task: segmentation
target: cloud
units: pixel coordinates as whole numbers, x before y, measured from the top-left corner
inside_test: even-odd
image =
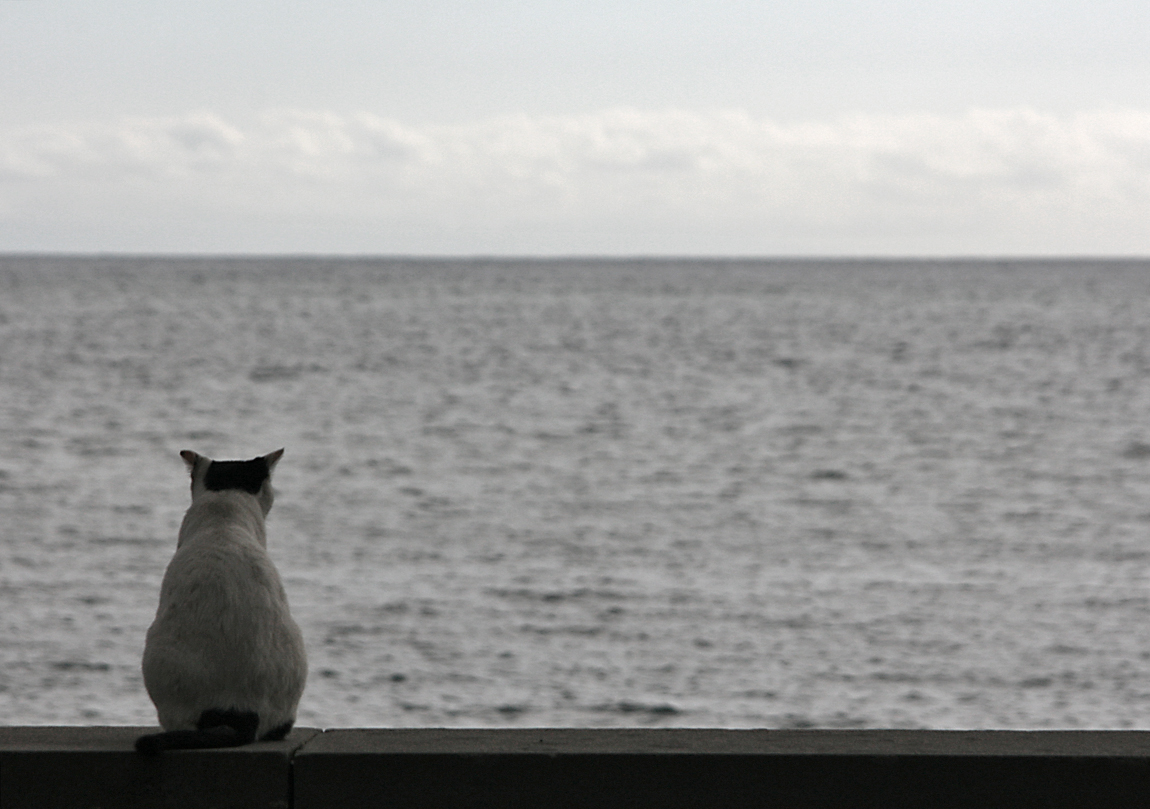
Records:
[[[154,207],[158,216],[187,208],[260,222],[323,221],[327,240],[338,243],[338,221],[366,233],[374,224],[380,251],[422,249],[409,234],[455,234],[452,250],[465,250],[468,234],[487,234],[475,250],[650,250],[662,243],[702,252],[787,251],[979,251],[1022,251],[1116,249],[1150,251],[1150,237],[1128,230],[1150,215],[1150,112],[1113,110],[1059,117],[1028,110],[976,110],[961,116],[860,116],[824,122],[780,123],[741,112],[615,109],[585,115],[506,117],[455,125],[413,125],[368,113],[345,115],[324,111],[279,110],[235,122],[207,113],[0,131],[0,192],[11,218],[23,194],[43,204],[96,194]]]
[[[141,176],[164,180],[234,164],[244,137],[243,133],[212,114],[199,113],[181,117],[129,119],[113,124],[84,124],[72,127],[56,126],[28,128],[0,134],[0,181],[59,178],[104,183]]]

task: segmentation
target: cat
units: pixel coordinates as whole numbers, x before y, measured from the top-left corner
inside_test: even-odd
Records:
[[[156,617],[148,631],[142,664],[145,687],[156,708],[162,732],[138,737],[135,747],[140,753],[153,754],[163,750],[237,746],[257,740],[281,740],[291,731],[308,672],[302,633],[292,618],[281,580],[266,551],[265,518],[275,499],[269,477],[284,451],[280,450],[248,461],[215,461],[186,449],[180,453],[190,471],[192,503],[180,527],[176,551],[164,575]]]

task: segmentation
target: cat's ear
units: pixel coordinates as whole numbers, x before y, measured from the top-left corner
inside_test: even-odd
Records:
[[[264,456],[265,463],[267,463],[269,476],[284,453],[284,449],[282,448]]]
[[[194,470],[196,462],[200,457],[198,454],[190,450],[184,450],[179,453],[180,455],[185,462],[190,472]]]

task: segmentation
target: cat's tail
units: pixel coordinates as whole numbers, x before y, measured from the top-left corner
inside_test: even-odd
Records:
[[[176,730],[141,736],[135,741],[135,750],[147,755],[153,755],[165,750],[221,748],[245,745],[254,741],[259,722],[258,713],[211,709],[202,713],[195,730]]]

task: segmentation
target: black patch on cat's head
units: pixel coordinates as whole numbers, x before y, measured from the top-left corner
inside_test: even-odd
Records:
[[[208,467],[203,480],[205,488],[210,491],[220,491],[234,489],[242,490],[254,495],[258,494],[264,482],[268,479],[270,472],[267,461],[263,456],[247,461],[213,461]]]

